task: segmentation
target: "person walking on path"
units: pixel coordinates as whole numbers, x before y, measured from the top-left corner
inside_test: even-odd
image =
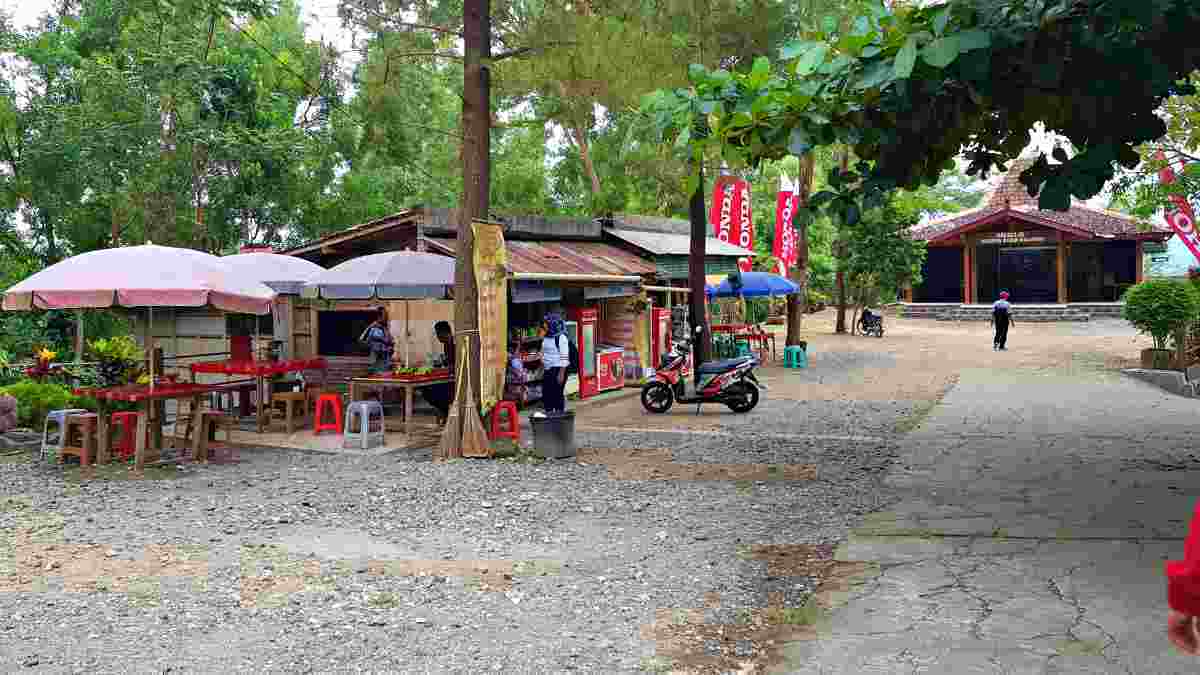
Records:
[[[565,323],[560,314],[552,313],[545,316],[544,325],[545,333],[542,346],[542,356],[544,371],[542,398],[544,408],[547,413],[556,412],[565,412],[566,406],[564,390],[570,356],[569,340],[565,332]]]
[[[999,299],[993,304],[991,321],[995,328],[993,350],[1006,350],[1006,343],[1009,326],[1014,323],[1011,312],[1011,306],[1008,300],[1009,295],[1007,291],[1002,291],[999,295]]]

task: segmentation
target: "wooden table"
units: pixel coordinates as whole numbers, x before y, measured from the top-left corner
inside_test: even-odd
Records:
[[[109,402],[129,402],[138,404],[140,413],[136,437],[135,470],[140,471],[144,468],[147,450],[161,451],[162,441],[162,403],[168,400],[190,400],[194,414],[198,414],[202,397],[208,394],[226,389],[229,385],[221,384],[205,385],[190,383],[164,383],[155,385],[132,385],[104,388],[82,388],[74,390],[76,395],[94,398],[98,401],[97,440],[97,464],[110,462],[111,444],[109,424],[110,420],[108,406]],[[147,448],[147,432],[153,428],[154,433]]]
[[[255,378],[257,393],[257,432],[263,434],[265,423],[267,406],[270,393],[267,387],[267,379],[283,374],[313,370],[322,371],[322,384],[324,384],[327,365],[325,359],[319,357],[312,359],[301,359],[270,361],[259,361],[231,360],[204,362],[192,364],[190,368],[193,378],[198,374],[241,375]],[[244,400],[241,405],[243,414],[248,409]]]
[[[454,378],[448,374],[430,377],[421,377],[386,375],[381,374],[372,376],[351,378],[349,392],[351,401],[363,400],[357,395],[363,389],[399,388],[404,390],[405,397],[404,406],[404,434],[411,437],[412,427],[414,390],[434,385],[454,383]]]

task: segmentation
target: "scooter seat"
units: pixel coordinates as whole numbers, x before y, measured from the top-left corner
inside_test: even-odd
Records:
[[[698,371],[701,375],[714,374],[718,374],[753,361],[753,357],[745,356],[747,357],[741,357],[703,363],[699,366]]]

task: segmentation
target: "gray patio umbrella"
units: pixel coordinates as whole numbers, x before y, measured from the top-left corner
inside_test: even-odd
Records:
[[[338,300],[404,300],[445,298],[453,287],[455,274],[455,259],[438,254],[408,251],[399,251],[369,255],[347,261],[326,270],[304,286],[301,296]],[[405,364],[408,365],[408,311],[406,311]]]
[[[322,272],[304,286],[302,296],[344,300],[400,300],[444,298],[454,285],[455,259],[437,254],[408,251],[399,251],[369,255],[349,260]]]

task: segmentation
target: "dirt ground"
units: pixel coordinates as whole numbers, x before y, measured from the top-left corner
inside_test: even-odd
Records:
[[[767,388],[764,399],[794,401],[923,402],[927,405],[939,399],[962,369],[985,366],[1042,369],[1117,369],[1137,366],[1139,351],[1153,345],[1149,337],[1140,335],[1124,320],[1100,319],[1087,322],[1025,323],[1018,318],[1010,330],[1007,352],[992,351],[992,327],[986,322],[946,322],[924,319],[886,318],[884,338],[834,333],[836,312],[830,309],[806,317],[803,333],[808,345],[809,369],[785,370],[779,360],[767,363],[756,373]],[[610,428],[620,426],[653,429],[718,429],[741,420],[753,423],[755,416],[737,416],[719,406],[706,407],[701,415],[696,415],[694,406],[677,406],[664,416],[645,413],[636,397],[588,409],[577,423],[583,428]],[[780,360],[785,336],[782,328],[776,328]]]

